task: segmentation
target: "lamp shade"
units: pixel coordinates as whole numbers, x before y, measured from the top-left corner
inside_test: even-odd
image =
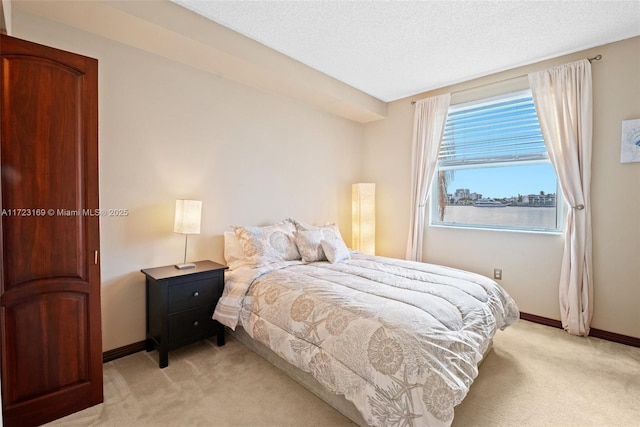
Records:
[[[352,185],[352,247],[354,250],[373,255],[375,254],[375,183],[358,183]]]
[[[201,215],[202,201],[198,200],[186,200],[181,199],[176,200],[175,213],[174,232],[184,234],[200,234]]]

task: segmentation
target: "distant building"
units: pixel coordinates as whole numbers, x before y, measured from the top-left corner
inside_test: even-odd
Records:
[[[457,189],[453,195],[448,195],[449,203],[456,205],[467,205],[472,203],[472,201],[482,198],[482,195],[478,193],[471,193],[469,189]]]
[[[556,206],[556,194],[531,194],[530,195],[523,197],[523,202],[526,198],[528,206],[539,207],[549,207]]]
[[[556,207],[556,194],[551,193],[549,194],[540,194],[518,195],[518,196],[501,199],[503,203],[512,206],[550,207]],[[483,198],[482,193],[471,192],[470,189],[462,188],[455,190],[454,194],[448,193],[447,196],[447,203],[450,205],[470,205],[474,202]]]
[[[470,190],[468,189],[456,189],[455,195],[454,197],[456,201],[456,202],[461,199],[465,199],[463,198],[469,199],[470,197]]]

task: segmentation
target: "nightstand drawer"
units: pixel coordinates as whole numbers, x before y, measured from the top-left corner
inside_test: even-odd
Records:
[[[170,284],[168,290],[168,312],[172,313],[205,305],[211,305],[215,306],[219,297],[222,293],[223,283],[223,274],[216,274],[215,276],[203,279],[191,281],[183,284]]]
[[[168,316],[168,333],[169,347],[174,348],[190,342],[196,341],[204,337],[212,336],[215,332],[215,321],[211,318],[215,307],[204,307],[174,314]]]

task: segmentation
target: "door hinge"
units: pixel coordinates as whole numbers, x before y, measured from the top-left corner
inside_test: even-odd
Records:
[[[95,250],[94,253],[94,264],[97,265],[98,263],[98,250]]]

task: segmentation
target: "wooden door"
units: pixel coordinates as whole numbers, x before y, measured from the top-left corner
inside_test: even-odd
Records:
[[[6,426],[38,425],[102,402],[103,396],[100,295],[98,184],[97,88],[97,60],[2,35],[0,41],[1,65],[0,126],[1,144],[0,157],[2,218],[0,230],[1,272],[0,320],[3,421]]]

